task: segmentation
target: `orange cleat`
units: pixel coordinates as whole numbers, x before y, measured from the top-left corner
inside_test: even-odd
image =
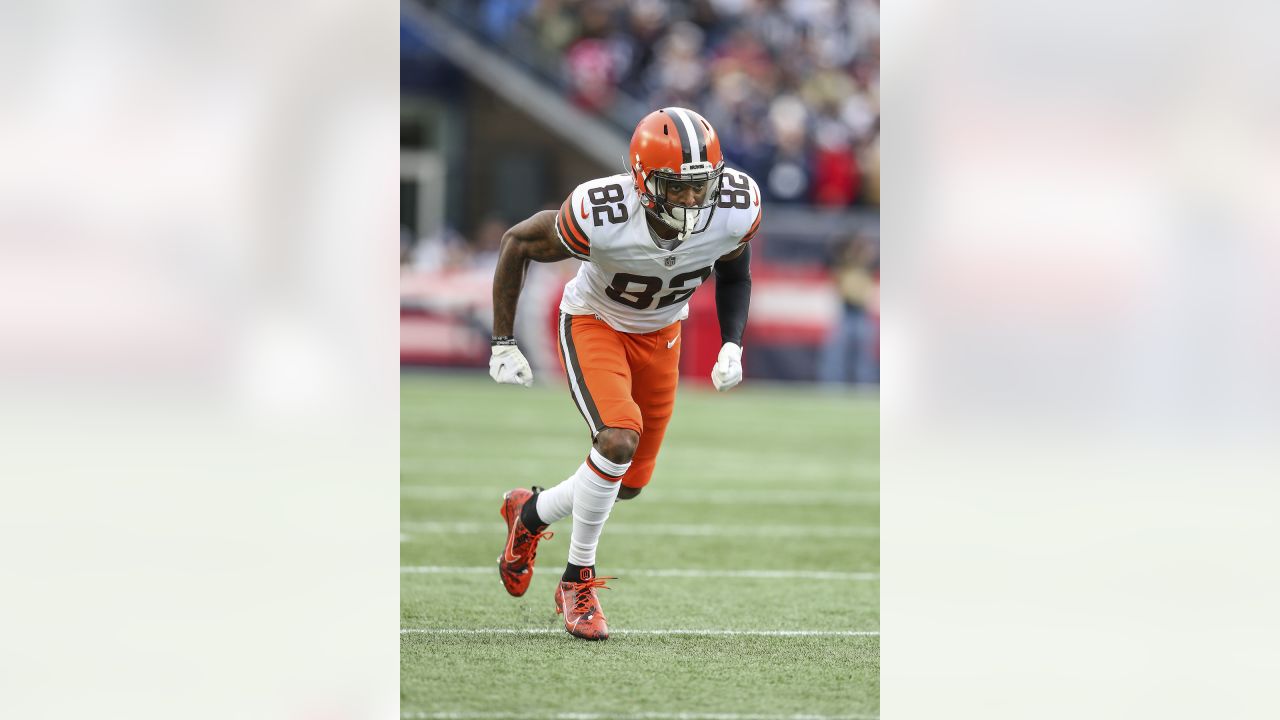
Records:
[[[518,488],[505,493],[500,513],[508,525],[508,538],[502,553],[497,559],[498,567],[501,579],[508,593],[513,596],[522,596],[527,590],[531,580],[538,542],[543,539],[551,539],[555,534],[551,532],[531,533],[524,525],[520,518],[522,508],[541,488],[534,487],[534,491]]]
[[[590,575],[590,570],[583,570],[584,578],[582,582],[560,582],[556,594],[556,613],[564,615],[565,629],[573,636],[588,640],[603,640],[608,638],[608,630],[606,618],[601,609],[596,591],[598,589],[609,589],[604,581],[617,578],[611,577],[597,578]]]

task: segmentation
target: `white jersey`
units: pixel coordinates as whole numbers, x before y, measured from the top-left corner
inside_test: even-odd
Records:
[[[573,256],[584,261],[575,277],[566,284],[560,306],[561,311],[575,315],[596,315],[614,329],[629,333],[649,333],[688,317],[688,302],[695,289],[711,276],[715,261],[752,239],[758,231],[762,214],[759,187],[747,174],[726,168],[723,173],[719,201],[705,230],[695,233],[671,250],[661,249],[651,236],[644,211],[629,174],[621,174],[589,181],[575,188],[557,215],[556,232],[561,242]]]

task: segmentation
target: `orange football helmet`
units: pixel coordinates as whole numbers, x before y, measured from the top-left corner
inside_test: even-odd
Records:
[[[684,108],[670,107],[652,112],[638,123],[631,140],[627,166],[646,213],[678,231],[681,241],[690,234],[704,230],[709,223],[719,198],[720,181],[724,166],[718,134],[700,114]]]

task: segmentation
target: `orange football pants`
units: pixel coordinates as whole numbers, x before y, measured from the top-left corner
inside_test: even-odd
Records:
[[[596,316],[559,314],[559,355],[568,379],[570,394],[589,427],[593,438],[604,428],[630,429],[640,434],[640,439],[630,467],[621,480],[623,486],[642,489],[650,480],[674,405],[678,379],[680,322],[676,322],[660,330],[644,334],[618,332]]]

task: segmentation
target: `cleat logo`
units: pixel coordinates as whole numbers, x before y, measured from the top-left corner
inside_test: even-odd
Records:
[[[512,554],[512,543],[514,539],[514,532],[509,535],[507,546],[504,549],[504,562],[513,563],[518,562],[522,556]]]

